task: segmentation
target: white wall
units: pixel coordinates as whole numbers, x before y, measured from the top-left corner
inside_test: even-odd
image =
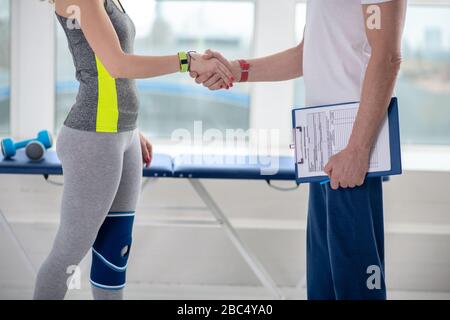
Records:
[[[294,83],[292,81],[281,83],[264,83],[254,84],[251,92],[252,96],[251,113],[251,127],[255,129],[280,129],[280,148],[285,148],[291,143],[292,139],[291,135],[292,131],[288,129],[291,125],[291,110],[294,103]],[[296,0],[271,1],[263,0],[257,0],[256,7],[255,46],[254,50],[255,56],[260,57],[275,53],[289,48],[294,46],[296,37],[295,31],[295,6]]]
[[[54,30],[54,14],[50,5],[46,2],[35,0],[11,1],[11,132],[12,136],[19,138],[32,137],[43,128],[54,128],[54,106],[55,86],[54,60],[55,53]]]

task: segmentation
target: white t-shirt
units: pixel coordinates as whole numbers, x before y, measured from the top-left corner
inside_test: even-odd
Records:
[[[362,5],[386,2],[392,0],[308,0],[307,7],[306,25],[304,39],[304,48],[303,65],[306,100],[306,106],[312,106],[348,102],[359,101],[366,69],[371,53],[371,49],[367,39],[365,28],[365,21]]]

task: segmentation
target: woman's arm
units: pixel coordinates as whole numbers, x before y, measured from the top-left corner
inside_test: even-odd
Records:
[[[150,78],[175,73],[180,71],[180,64],[178,55],[164,56],[143,56],[125,53],[122,49],[118,37],[114,28],[104,7],[104,0],[56,0],[56,10],[58,14],[64,16],[69,6],[78,6],[80,14],[79,24],[89,44],[102,63],[113,78]],[[232,74],[229,70],[216,60],[214,61],[208,61],[204,59],[196,59],[192,62],[191,69],[201,74],[208,72],[212,72],[221,76],[222,80],[227,83],[231,83]]]

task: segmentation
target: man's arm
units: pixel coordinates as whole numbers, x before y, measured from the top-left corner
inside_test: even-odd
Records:
[[[298,46],[273,55],[261,58],[249,60],[248,61],[251,67],[248,80],[250,82],[261,82],[268,81],[270,82],[292,80],[303,76],[303,40]],[[240,64],[236,61],[232,61],[233,71],[239,74],[238,78],[240,81]]]
[[[333,189],[340,187],[354,187],[363,183],[369,167],[370,152],[377,138],[382,123],[386,115],[401,63],[401,43],[407,5],[406,0],[395,0],[393,1],[377,4],[381,10],[381,29],[371,29],[366,25],[367,37],[372,50],[371,56],[366,73],[363,85],[360,106],[348,146],[344,151],[331,158],[325,170],[331,178],[331,185]],[[371,15],[367,13],[368,5],[362,5],[367,22]]]
[[[401,51],[401,43],[407,5],[405,0],[398,0],[378,5],[381,7],[381,16],[382,28],[379,30],[366,28],[367,38],[372,49],[372,53],[367,70],[363,85],[360,107],[350,141],[350,144],[358,148],[369,149],[373,146],[377,137],[382,122],[385,117],[392,95],[402,60]],[[363,5],[363,9],[366,14],[367,11],[367,5]]]
[[[291,80],[303,76],[303,41],[297,46],[276,54],[261,58],[247,60],[250,65],[250,69],[248,81],[250,82],[281,81]],[[229,61],[218,52],[215,52],[208,50],[205,56],[205,59],[216,58],[231,70],[236,81],[240,82],[241,76],[241,68],[238,61]],[[191,76],[196,77],[196,82],[200,84],[201,83],[212,90],[221,89],[220,85],[223,85],[218,77],[207,74],[200,76],[192,72]]]

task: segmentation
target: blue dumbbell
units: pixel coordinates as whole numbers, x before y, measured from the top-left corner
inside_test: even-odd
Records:
[[[44,156],[47,149],[51,148],[53,143],[52,138],[50,134],[47,130],[45,130],[38,133],[38,137],[34,139],[27,140],[15,143],[12,139],[5,139],[1,141],[1,148],[4,158],[10,158],[15,156],[18,149],[25,148],[26,155],[30,160],[37,161],[41,160]]]

